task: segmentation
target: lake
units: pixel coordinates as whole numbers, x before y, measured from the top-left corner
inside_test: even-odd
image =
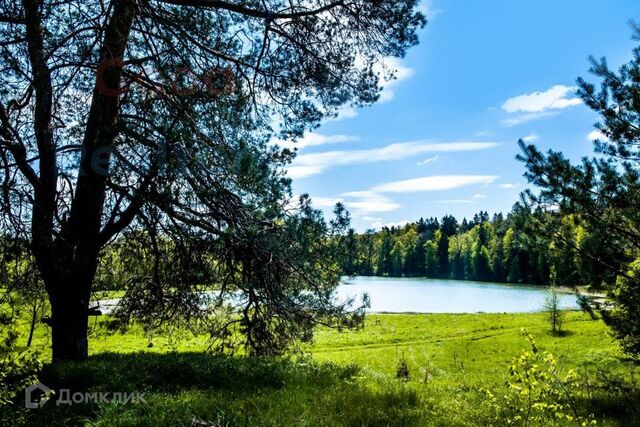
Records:
[[[343,301],[350,296],[359,296],[365,293],[369,295],[371,302],[370,312],[381,312],[400,313],[407,312],[430,313],[474,313],[478,312],[495,313],[510,313],[543,311],[543,306],[548,290],[543,287],[467,281],[419,278],[356,277],[343,279],[343,284],[338,287],[337,294],[339,300]],[[560,293],[561,308],[574,309],[578,308],[576,295]]]
[[[482,282],[436,279],[414,278],[359,277],[351,278],[345,277],[337,289],[337,301],[344,301],[351,296],[357,296],[356,302],[360,302],[360,296],[365,293],[369,295],[371,302],[370,312],[408,313],[474,313],[478,312],[497,313],[537,312],[542,311],[547,289],[543,287]],[[560,293],[561,308],[574,309],[579,308],[575,294]],[[105,299],[97,303],[104,314],[110,314],[120,299]]]

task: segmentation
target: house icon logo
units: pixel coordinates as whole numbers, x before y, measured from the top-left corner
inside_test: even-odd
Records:
[[[25,389],[25,407],[29,409],[35,409],[40,408],[52,397],[53,393],[50,388],[43,384],[39,382],[30,386]]]

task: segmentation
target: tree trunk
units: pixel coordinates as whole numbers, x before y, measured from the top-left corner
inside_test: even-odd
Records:
[[[88,354],[88,343],[87,330],[88,318],[86,310],[80,307],[72,312],[64,312],[54,310],[52,321],[52,358],[54,363],[57,362],[71,360],[83,360],[87,358]]]
[[[35,234],[33,238],[37,248],[43,246],[44,250],[36,252],[36,258],[40,263],[52,309],[52,349],[54,362],[66,360],[82,360],[88,357],[88,305],[100,247],[111,237],[100,234],[111,152],[118,129],[118,117],[120,106],[120,92],[124,54],[139,2],[135,0],[117,0],[112,3],[113,9],[104,33],[104,38],[100,52],[100,63],[107,66],[103,73],[96,73],[96,80],[83,141],[83,151],[75,190],[69,216],[53,245],[40,244],[51,241],[53,215],[47,214],[49,230]],[[60,262],[50,263],[53,257],[59,258]],[[96,159],[102,159],[98,167]]]
[[[91,285],[91,280],[78,280],[77,276],[71,280],[59,281],[48,286],[52,313],[51,319],[52,337],[52,362],[85,360],[88,356],[88,309]]]
[[[29,347],[31,346],[34,334],[36,324],[37,316],[37,309],[38,307],[37,300],[36,298],[33,302],[30,327],[29,334],[26,346]]]

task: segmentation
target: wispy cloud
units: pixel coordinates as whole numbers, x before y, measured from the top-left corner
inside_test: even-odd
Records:
[[[411,68],[407,67],[401,59],[393,57],[388,57],[373,70],[381,76],[383,81],[382,85],[383,89],[380,94],[379,103],[386,103],[392,101],[395,96],[395,88],[403,81],[407,80],[413,76],[416,71]],[[390,78],[386,75],[389,70],[394,76],[394,78]]]
[[[360,137],[355,136],[338,134],[334,135],[324,135],[313,132],[309,132],[302,138],[296,141],[286,140],[276,140],[273,142],[283,148],[296,149],[300,150],[308,147],[317,146],[340,143],[357,141]]]
[[[315,175],[320,174],[327,168],[323,166],[312,166],[314,165],[303,166],[305,165],[299,166],[294,165],[287,168],[287,172],[290,177],[295,179],[307,177]]]
[[[451,190],[468,186],[493,184],[500,176],[484,175],[444,175],[440,176],[430,176],[400,181],[396,181],[379,184],[363,191],[345,192],[336,197],[312,197],[315,206],[328,208],[341,201],[355,216],[360,216],[364,220],[379,220],[378,218],[374,218],[372,214],[386,213],[399,210],[403,206],[390,198],[389,194],[424,192],[433,192]],[[438,200],[434,203],[475,203],[475,199],[485,196],[477,195],[470,199]]]
[[[474,194],[472,198],[475,199],[486,199],[487,197],[486,195],[482,194]]]
[[[587,135],[587,139],[590,141],[594,141],[598,140],[606,142],[610,141],[610,139],[604,134],[599,130],[594,130]]]
[[[472,185],[487,184],[491,184],[500,178],[499,176],[487,175],[443,175],[441,176],[431,176],[392,182],[378,185],[373,187],[371,191],[386,193],[407,193],[429,191],[441,191],[450,190]]]
[[[333,208],[337,203],[341,203],[345,200],[341,198],[323,197],[315,197],[315,196],[311,198],[312,202],[312,205],[317,208]]]
[[[561,85],[556,85],[545,91],[538,91],[517,96],[506,100],[502,106],[502,110],[510,114],[518,114],[518,116],[513,117],[503,120],[502,124],[506,126],[515,126],[523,123],[557,114],[561,110],[574,106],[582,104],[582,100],[572,95],[577,88]]]
[[[558,114],[558,112],[542,112],[538,113],[531,113],[519,115],[515,117],[509,118],[500,122],[504,126],[511,127],[519,125],[528,122],[540,119],[546,117],[554,116]]]
[[[439,155],[435,155],[437,156],[430,157],[424,160],[417,163],[418,166],[423,166],[436,161],[439,160]]]
[[[493,131],[486,130],[483,130],[475,132],[475,136],[482,137],[487,137],[495,135]]]
[[[402,207],[402,206],[383,194],[370,191],[359,191],[357,192],[350,192],[340,195],[345,198],[344,205],[356,215],[369,215],[375,213],[392,212]]]
[[[336,122],[352,118],[358,116],[358,112],[355,107],[349,106],[343,106],[337,113],[336,117],[328,117],[323,120],[324,123]]]
[[[521,138],[524,142],[529,143],[535,142],[539,140],[539,136],[536,134],[531,134]]]
[[[350,212],[356,216],[362,216],[363,221],[381,221],[381,218],[370,216],[373,213],[379,213],[390,212],[399,209],[401,206],[386,196],[368,191],[362,191],[358,192],[351,192],[345,193],[337,197],[329,197],[311,196],[312,207],[330,210],[334,208],[337,203],[342,203],[348,208]],[[297,199],[297,196],[292,199]]]
[[[442,204],[473,204],[476,202],[475,201],[467,199],[451,199],[447,200],[436,200],[435,203]]]
[[[501,177],[490,175],[441,175],[439,176],[427,176],[420,178],[389,182],[376,185],[365,191],[353,191],[340,194],[339,199],[355,216],[369,217],[377,213],[393,212],[403,207],[390,197],[389,194],[426,192],[431,191],[445,191],[475,185],[486,185],[497,181]],[[476,203],[473,199],[467,200],[439,200],[434,203]]]
[[[427,153],[444,153],[477,151],[493,148],[501,144],[494,142],[464,142],[436,143],[424,141],[409,142],[392,144],[384,147],[371,149],[346,151],[332,151],[299,155],[288,168],[288,175],[293,178],[302,178],[319,174],[333,167],[384,161],[393,161],[408,158]]]
[[[502,107],[503,110],[509,113],[516,113],[520,112],[529,113],[537,113],[557,109],[562,109],[581,104],[582,102],[578,97],[567,97],[575,92],[576,87],[570,87],[562,85],[556,85],[546,91],[541,91],[520,95],[506,100]]]
[[[382,88],[378,103],[387,103],[391,101],[395,98],[395,90],[400,83],[409,79],[415,74],[415,70],[407,66],[402,59],[390,56],[384,58],[382,61],[374,65],[373,70],[380,78],[380,85]],[[324,119],[324,123],[340,121],[353,118],[358,116],[358,110],[352,106],[344,106],[338,111],[336,116]]]
[[[420,10],[426,17],[429,21],[433,20],[436,16],[444,12],[442,9],[438,9],[434,8],[432,0],[422,0],[419,6]]]
[[[517,183],[501,183],[503,184],[499,184],[499,187],[503,189],[513,189],[517,188],[521,186],[521,184]]]

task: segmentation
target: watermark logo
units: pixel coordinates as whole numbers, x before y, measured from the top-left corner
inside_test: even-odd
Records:
[[[160,78],[164,84],[165,88],[150,80],[146,80],[144,76],[152,74],[149,70],[137,72],[127,70],[125,73],[125,61],[115,58],[104,59],[99,63],[96,72],[96,79],[95,90],[104,96],[111,97],[118,97],[128,92],[133,83],[139,83],[141,87],[161,93],[183,97],[189,97],[200,94],[215,98],[219,98],[232,95],[238,86],[237,77],[232,68],[228,67],[216,67],[200,71],[196,71],[187,66],[176,66],[172,72],[160,71]],[[120,81],[107,81],[114,78],[106,73],[111,69],[121,70],[124,74],[122,81],[123,85],[120,85]]]
[[[55,406],[65,405],[95,403],[103,404],[114,403],[124,404],[133,403],[133,404],[146,403],[144,397],[145,393],[133,392],[76,392],[72,393],[70,389],[60,389],[58,394],[45,385],[41,383],[37,383],[25,389],[25,407],[29,409],[39,409],[56,394]]]
[[[29,409],[37,409],[42,407],[53,395],[52,390],[42,383],[39,382],[30,386],[25,389],[25,407]]]

